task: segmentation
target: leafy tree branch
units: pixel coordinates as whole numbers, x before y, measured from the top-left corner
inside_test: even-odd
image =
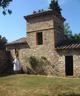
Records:
[[[5,16],[7,13],[11,14],[13,12],[9,9],[8,8],[9,4],[14,0],[0,0],[0,7],[2,10],[2,12]]]

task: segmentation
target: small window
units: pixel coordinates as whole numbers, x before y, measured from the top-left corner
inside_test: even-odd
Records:
[[[36,34],[37,44],[38,45],[42,45],[43,43],[43,39],[42,32],[40,32]]]

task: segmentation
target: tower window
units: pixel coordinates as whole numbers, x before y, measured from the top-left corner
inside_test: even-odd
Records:
[[[42,32],[40,32],[36,34],[37,44],[38,45],[42,45],[43,43],[43,39]]]

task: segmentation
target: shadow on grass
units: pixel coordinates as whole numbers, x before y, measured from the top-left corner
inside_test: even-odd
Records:
[[[4,73],[0,74],[0,77],[4,77],[12,75],[21,74],[26,74],[22,72],[23,71],[17,72],[12,71],[11,73]]]
[[[57,95],[60,96],[80,96],[80,92],[79,94],[75,93],[64,93],[62,94]]]
[[[5,72],[4,74],[0,74],[0,77],[11,76],[9,75],[14,75],[14,73],[8,73],[6,74]]]

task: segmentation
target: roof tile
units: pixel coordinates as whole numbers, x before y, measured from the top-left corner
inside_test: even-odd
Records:
[[[56,46],[56,49],[79,49],[80,47],[80,40],[68,40],[70,39],[66,40],[60,43]]]
[[[28,44],[26,38],[27,37],[24,37],[17,40],[13,41],[12,42],[7,44],[8,45],[20,44]]]

